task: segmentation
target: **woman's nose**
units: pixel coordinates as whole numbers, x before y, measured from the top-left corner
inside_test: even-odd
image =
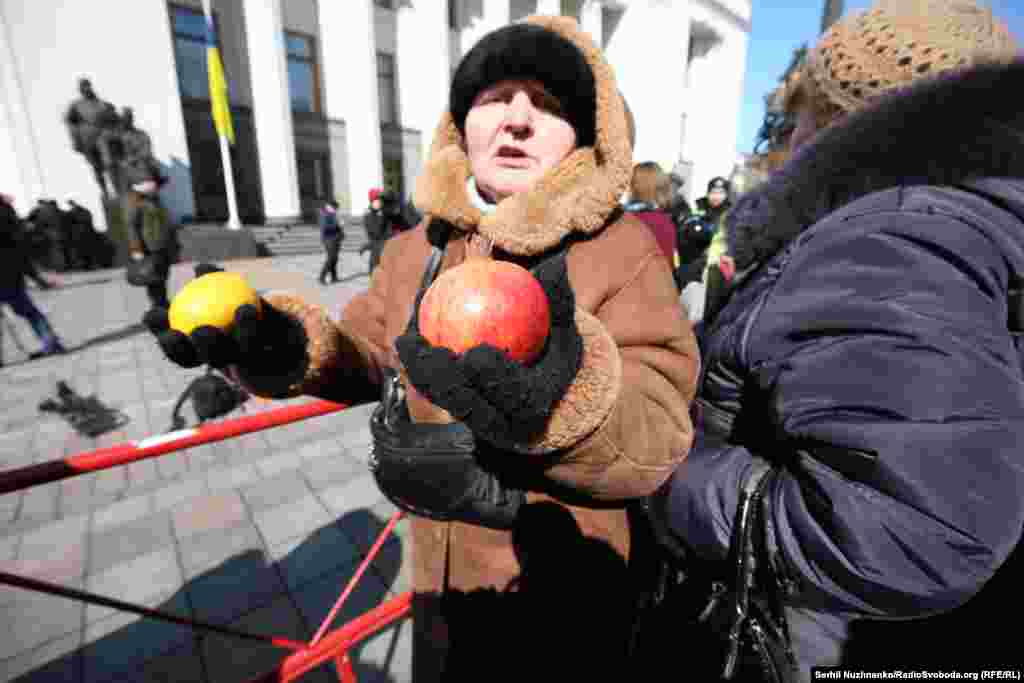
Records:
[[[506,110],[504,126],[517,130],[528,129],[532,123],[532,103],[528,94],[524,91],[520,91],[512,97]]]

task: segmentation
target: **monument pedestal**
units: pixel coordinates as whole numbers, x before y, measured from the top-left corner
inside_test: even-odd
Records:
[[[179,257],[180,261],[205,262],[217,262],[229,260],[268,257],[269,253],[256,239],[250,228],[244,225],[239,229],[230,229],[223,225],[215,224],[185,225],[178,230],[177,235],[180,251]]]
[[[172,262],[186,261],[199,262],[218,262],[227,260],[266,257],[270,254],[257,240],[252,231],[246,225],[235,231],[218,224],[199,224],[185,226],[173,225],[175,250]],[[103,202],[108,228],[105,236],[114,247],[114,267],[124,267],[130,260],[131,230],[125,222],[120,201],[114,198]],[[169,223],[169,214],[165,208],[146,208],[143,220],[143,234],[157,225]]]

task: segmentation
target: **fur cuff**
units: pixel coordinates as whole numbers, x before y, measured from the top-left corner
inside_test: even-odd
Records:
[[[583,341],[584,346],[582,363],[580,369],[565,395],[556,405],[544,433],[527,448],[530,453],[541,454],[572,448],[598,430],[608,418],[618,398],[622,380],[622,361],[615,341],[597,318],[577,307],[575,317],[577,329]]]
[[[266,302],[286,315],[300,322],[307,336],[306,356],[293,372],[283,375],[261,375],[258,368],[235,368],[237,378],[250,392],[258,396],[277,399],[308,395],[324,396],[329,382],[337,376],[339,369],[351,366],[352,358],[347,351],[352,346],[329,317],[327,311],[320,306],[309,304],[298,297],[287,293],[267,293],[263,298]]]

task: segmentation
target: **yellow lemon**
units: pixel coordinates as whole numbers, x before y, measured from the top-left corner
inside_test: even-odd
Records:
[[[213,272],[194,279],[179,291],[171,303],[169,311],[169,323],[171,328],[188,335],[199,326],[210,325],[226,331],[232,326],[237,308],[245,304],[251,304],[260,308],[259,296],[240,274],[231,272]]]

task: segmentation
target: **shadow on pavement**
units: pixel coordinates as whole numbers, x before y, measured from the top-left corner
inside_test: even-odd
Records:
[[[358,272],[342,277],[336,282],[331,283],[326,286],[332,286],[369,276],[369,272],[364,271],[362,272]]]
[[[98,278],[69,282],[64,282],[57,287],[46,290],[40,290],[41,292],[54,293],[60,290],[67,289],[72,289],[86,286],[102,284],[113,282],[116,278],[112,277],[106,277],[104,278]]]
[[[187,580],[182,588],[153,605],[152,609],[245,632],[308,642],[326,617],[387,520],[364,508],[355,510],[318,529],[274,562],[261,547],[245,550]],[[107,612],[94,621],[87,618],[87,638],[93,641],[13,679],[16,683],[136,681],[243,683],[273,670],[289,652],[270,644],[200,630],[89,605],[86,614],[96,616],[101,609]],[[396,584],[403,555],[401,538],[393,534],[339,611],[328,632],[371,609],[405,589]],[[412,628],[409,619],[402,619],[361,643],[349,653],[360,683],[394,683],[399,680],[390,674],[399,637]],[[339,680],[332,663],[326,663],[297,680],[318,683]],[[66,598],[46,597],[54,602]],[[105,590],[106,597],[119,598]]]
[[[73,353],[85,350],[89,348],[117,342],[144,333],[149,333],[142,323],[136,323],[117,330],[112,331],[84,341],[76,345],[67,347],[67,353]],[[30,353],[30,349],[26,344],[23,333],[19,330],[12,331],[9,327],[0,333],[0,339],[3,333],[10,334],[15,338],[14,345],[24,354]],[[52,356],[46,356],[35,358],[27,356],[12,362],[3,362],[0,367],[9,368],[21,366],[39,360],[43,360]],[[34,344],[39,346],[35,337],[31,337]]]
[[[109,332],[87,340],[73,347],[69,347],[69,352],[74,352],[84,350],[91,347],[117,342],[144,333],[148,332],[145,326],[140,322]]]

